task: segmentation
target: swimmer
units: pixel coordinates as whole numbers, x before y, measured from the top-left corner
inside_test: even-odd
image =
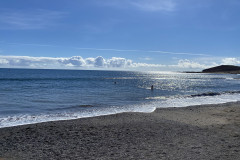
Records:
[[[152,84],[151,89],[152,91],[154,88]]]

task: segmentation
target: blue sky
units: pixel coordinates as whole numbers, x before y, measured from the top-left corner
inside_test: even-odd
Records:
[[[240,0],[119,0],[20,0],[2,0],[0,3],[0,67],[29,68],[53,68],[86,69],[108,69],[131,70],[200,70],[207,67],[224,64],[240,65]]]

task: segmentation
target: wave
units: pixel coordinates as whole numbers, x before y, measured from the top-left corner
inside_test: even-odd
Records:
[[[85,110],[75,111],[66,111],[53,113],[37,114],[33,115],[29,114],[26,114],[10,116],[0,117],[0,128],[2,128],[16,126],[22,125],[39,123],[52,121],[69,120],[83,118],[93,117],[100,116],[109,115],[126,112],[142,112],[149,113],[147,112],[152,112],[157,108],[149,104],[141,104],[143,105],[138,105],[120,106],[102,107],[97,108],[93,107],[91,107]]]
[[[206,93],[198,94],[190,95],[190,97],[197,97],[208,96],[212,96],[221,95],[221,93],[215,92],[210,92]]]
[[[198,94],[194,94],[187,97],[201,97],[210,96],[214,96],[226,94],[233,94],[240,93],[240,91],[227,91],[223,92],[210,92]]]
[[[161,108],[176,107],[183,107],[200,105],[213,104],[219,104],[231,102],[235,102],[240,101],[240,91],[228,91],[230,92],[218,93],[205,93],[197,95],[191,96],[185,96],[174,98],[170,98],[165,101],[159,102],[159,104],[157,108]]]
[[[222,92],[209,92],[197,94],[195,94],[183,96],[175,95],[177,96],[162,96],[148,97],[144,99],[151,100],[158,100],[162,99],[160,100],[169,99],[183,98],[187,98],[192,97],[192,98],[197,97],[204,97],[215,96],[227,94],[236,94],[240,93],[240,91],[226,91]]]
[[[96,107],[89,105],[79,105],[62,108],[57,112],[53,112],[42,114],[38,114],[33,115],[29,114],[9,116],[5,116],[0,117],[0,128],[30,124],[39,123],[51,121],[68,120],[82,118],[92,117],[99,116],[108,115],[126,112],[143,112],[147,113],[152,112],[157,108],[181,107],[193,106],[198,105],[214,104],[218,104],[230,102],[235,102],[240,101],[240,91],[230,91],[226,92],[222,92],[220,93],[216,92],[205,93],[188,96],[176,97],[169,97],[165,99],[161,97],[154,99],[150,102],[141,104],[121,106]],[[86,109],[74,110],[79,108],[84,108]]]
[[[93,105],[73,105],[75,106],[61,107],[61,108],[47,109],[50,111],[65,110],[73,110],[87,108],[97,107]]]

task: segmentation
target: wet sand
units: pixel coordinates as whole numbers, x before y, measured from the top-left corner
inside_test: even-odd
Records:
[[[185,160],[190,159],[200,160],[204,159],[229,160],[240,158],[240,102],[215,105],[210,105],[194,106],[182,108],[172,108],[158,109],[152,113],[124,113],[113,115],[65,121],[59,121],[5,128],[0,128],[0,159],[58,159],[144,159],[149,160],[164,159],[177,160],[181,159]]]

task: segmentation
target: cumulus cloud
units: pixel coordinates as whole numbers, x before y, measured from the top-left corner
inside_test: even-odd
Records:
[[[133,62],[130,60],[123,58],[117,57],[113,57],[109,59],[105,59],[101,56],[94,58],[88,57],[90,58],[85,58],[85,59],[80,56],[75,56],[67,58],[60,58],[44,57],[40,57],[20,56],[0,56],[0,67],[16,67],[21,68],[19,67],[26,68],[80,68],[78,69],[85,68],[127,68],[133,66]]]
[[[5,59],[0,59],[0,64],[4,64],[2,65],[7,64],[10,62]]]
[[[0,56],[0,67],[15,67],[32,68],[55,68],[53,67],[57,64],[57,60],[55,58],[47,57],[37,57],[19,56]]]
[[[5,68],[33,68],[56,69],[111,69],[126,70],[124,69],[131,70],[151,70],[174,71],[199,71],[203,69],[215,66],[222,64],[230,64],[235,65],[240,64],[240,60],[236,58],[223,58],[221,63],[217,63],[213,61],[205,63],[200,61],[195,61],[187,59],[181,59],[175,64],[164,65],[160,64],[142,63],[133,62],[132,60],[120,57],[114,57],[107,59],[101,56],[84,58],[80,56],[66,57],[60,57],[56,58],[52,57],[41,57],[19,56],[0,56],[0,67]]]
[[[126,67],[134,65],[132,64],[134,63],[130,60],[124,58],[114,57],[108,60],[108,65],[111,67]]]
[[[73,56],[75,57],[65,58],[61,58],[57,61],[61,64],[64,64],[68,66],[82,66],[86,65],[86,63],[84,59],[80,56]]]
[[[172,67],[184,68],[195,69],[202,69],[210,67],[205,64],[200,64],[199,62],[195,62],[187,59],[182,59],[184,60],[179,60],[177,65],[172,65]]]
[[[106,62],[104,58],[100,56],[99,55],[96,59],[95,57],[94,66],[99,67],[104,67],[106,64]]]
[[[240,59],[234,58],[225,58],[223,59],[222,60],[222,64],[225,65],[240,65]]]

